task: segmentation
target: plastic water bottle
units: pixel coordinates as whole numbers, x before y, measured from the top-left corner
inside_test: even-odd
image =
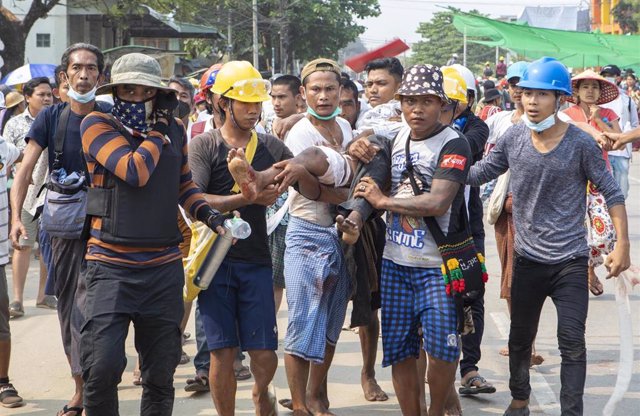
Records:
[[[223,226],[225,230],[225,235],[218,235],[196,275],[194,279],[194,284],[202,290],[206,290],[209,286],[218,270],[222,262],[226,256],[232,244],[232,239],[245,239],[251,235],[251,226],[245,221],[237,216],[233,218],[225,220]]]

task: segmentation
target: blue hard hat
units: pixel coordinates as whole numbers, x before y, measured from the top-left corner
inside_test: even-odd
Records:
[[[525,61],[519,61],[510,65],[507,70],[506,77],[507,81],[512,78],[516,77],[518,78],[522,78],[526,69],[527,69],[530,63]]]
[[[525,71],[517,85],[522,88],[548,90],[558,91],[566,95],[572,95],[571,82],[571,77],[567,68],[560,62],[554,58],[548,57],[543,57],[531,63]]]

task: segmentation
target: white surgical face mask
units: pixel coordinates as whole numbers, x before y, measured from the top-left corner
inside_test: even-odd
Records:
[[[97,87],[97,83],[95,87],[86,93],[82,94],[76,91],[72,87],[70,82],[69,87],[67,94],[69,98],[73,100],[82,104],[88,103],[94,100],[96,95]]]
[[[539,133],[544,131],[552,127],[556,123],[555,113],[541,121],[537,123],[533,122],[528,118],[526,114],[523,114],[521,118],[525,125],[530,129]]]

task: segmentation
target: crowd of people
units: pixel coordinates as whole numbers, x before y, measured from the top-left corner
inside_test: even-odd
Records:
[[[351,301],[350,327],[358,329],[362,354],[361,385],[367,401],[389,400],[376,379],[378,340],[382,337],[382,367],[391,366],[393,386],[403,416],[463,414],[458,396],[496,393],[479,368],[484,327],[484,290],[471,292],[470,285],[486,281],[484,220],[494,225],[501,270],[500,298],[507,300],[511,323],[508,345],[500,352],[509,357],[511,401],[506,407],[505,416],[529,416],[530,368],[544,360],[533,348],[544,299],[552,298],[558,313],[558,343],[562,359],[560,402],[562,415],[582,415],[586,370],[585,326],[589,296],[604,292],[594,267],[604,264],[611,278],[631,266],[626,207],[631,143],[639,137],[636,78],[613,65],[572,75],[562,63],[552,58],[506,64],[502,56],[494,74],[488,62],[480,80],[454,56],[445,67],[419,63],[406,69],[396,57],[368,62],[362,83],[347,76],[335,61],[323,57],[308,62],[299,74],[279,74],[267,80],[247,61],[231,61],[209,67],[196,85],[182,78],[163,79],[158,61],[139,52],[125,55],[114,61],[107,81],[103,53],[93,45],[81,43],[68,47],[56,72],[56,82],[37,77],[1,98],[0,190],[0,405],[17,408],[25,403],[9,379],[11,340],[8,319],[24,316],[24,285],[36,240],[40,259],[40,284],[36,306],[55,309],[76,392],[57,415],[118,415],[118,387],[126,367],[125,340],[132,323],[138,357],[133,383],[143,386],[140,415],[170,415],[174,410],[174,371],[190,359],[182,349],[193,301],[195,305],[195,374],[183,388],[189,392],[210,391],[217,415],[234,415],[237,380],[253,378],[252,396],[257,416],[276,415],[279,403],[297,415],[332,416],[328,391],[332,361]],[[224,220],[239,216],[252,227],[249,238],[234,240],[207,288],[202,290],[184,267],[204,242],[199,236],[208,227],[220,238],[231,232]],[[272,384],[278,365],[278,311],[286,297],[288,322],[283,337],[284,363],[290,396],[277,401]],[[13,298],[10,302],[4,266],[12,261]],[[9,206],[6,177],[13,176]]]

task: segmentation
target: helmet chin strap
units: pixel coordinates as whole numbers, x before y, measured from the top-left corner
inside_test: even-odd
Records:
[[[449,123],[447,123],[451,126],[452,126],[456,118],[456,110],[457,112],[459,102],[457,101],[455,101],[454,106],[452,112],[452,117]]]
[[[229,103],[229,111],[231,119],[235,126],[239,129],[243,131],[250,131],[254,129],[255,125],[248,129],[241,127],[237,122],[234,115],[233,104],[234,100],[230,99],[228,99]]]

